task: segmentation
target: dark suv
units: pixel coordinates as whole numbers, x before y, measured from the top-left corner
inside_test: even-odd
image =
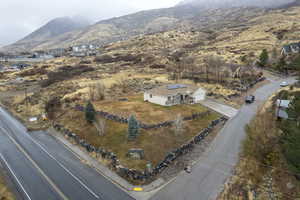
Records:
[[[250,95],[246,97],[245,102],[248,104],[250,104],[254,102],[255,100],[255,96],[254,95]]]

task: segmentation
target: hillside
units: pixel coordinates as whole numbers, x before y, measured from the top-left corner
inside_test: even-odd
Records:
[[[19,48],[23,50],[33,48],[55,37],[66,33],[84,28],[88,26],[89,22],[83,18],[79,17],[60,17],[62,18],[57,18],[52,20],[37,30],[33,32],[24,38],[11,45],[5,48],[8,50],[13,50],[17,48]]]
[[[134,36],[176,30],[184,31],[197,30],[204,32],[210,32],[214,30],[226,30],[225,34],[233,34],[237,33],[237,29],[244,29],[254,24],[251,20],[257,17],[263,16],[271,10],[265,8],[282,6],[286,9],[297,4],[294,0],[286,1],[278,0],[270,2],[269,0],[259,5],[256,1],[243,1],[243,4],[235,3],[241,1],[231,0],[227,0],[226,5],[217,1],[211,1],[207,5],[201,0],[195,0],[191,1],[187,0],[172,8],[158,9],[140,12],[116,18],[101,21],[93,25],[78,29],[78,26],[71,26],[72,23],[66,23],[67,25],[51,22],[45,26],[25,38],[10,46],[4,48],[4,50],[36,50],[58,48],[63,47],[67,47],[78,44],[89,43],[95,43],[101,45],[105,45],[113,42],[126,40]],[[70,31],[73,28],[77,30]]]
[[[244,1],[238,0],[209,0],[211,1],[203,0],[183,0],[183,1],[178,4],[181,5],[197,5],[202,7],[211,8],[216,8],[216,7],[220,8],[233,7],[250,6],[261,7],[270,8],[274,8],[294,2],[296,0],[266,0],[262,1],[258,0],[242,0]]]

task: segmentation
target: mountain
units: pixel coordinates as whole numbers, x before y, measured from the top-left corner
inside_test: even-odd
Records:
[[[33,32],[24,38],[18,41],[12,45],[7,47],[9,49],[19,48],[24,49],[30,49],[35,47],[46,41],[50,40],[55,37],[66,33],[69,32],[81,29],[86,27],[91,24],[85,19],[81,17],[60,17],[62,18],[57,18],[52,20],[37,30]]]
[[[195,5],[207,8],[222,8],[247,6],[251,6],[267,8],[273,8],[277,7],[297,1],[295,0],[262,0],[264,1],[258,0],[184,0],[177,5]]]
[[[266,0],[262,1],[254,0],[211,0],[207,1],[201,0],[185,0],[173,8],[157,9],[140,12],[124,16],[100,21],[92,26],[85,26],[82,28],[74,27],[75,30],[68,29],[64,29],[65,31],[60,31],[52,27],[50,23],[18,42],[5,48],[5,50],[38,50],[64,47],[65,48],[74,45],[88,43],[93,43],[101,45],[105,45],[112,42],[125,40],[134,36],[174,30],[204,30],[217,29],[226,26],[232,26],[245,23],[254,17],[260,15],[266,11],[265,8],[276,7],[289,4],[295,0]],[[54,26],[55,27],[66,27],[62,25]]]

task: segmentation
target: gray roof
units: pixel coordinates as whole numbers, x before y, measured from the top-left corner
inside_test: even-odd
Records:
[[[152,89],[153,90],[146,91],[147,93],[158,96],[170,96],[180,94],[191,94],[198,90],[200,88],[194,85],[182,84],[174,84],[172,85],[166,85]]]
[[[278,107],[285,108],[289,108],[289,106],[291,102],[290,100],[282,100],[278,99],[276,104],[277,104]]]
[[[287,45],[283,46],[283,48],[287,54],[288,53],[291,52],[291,48],[290,45]]]

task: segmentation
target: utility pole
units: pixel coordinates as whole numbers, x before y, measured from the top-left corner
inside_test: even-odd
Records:
[[[28,97],[27,88],[25,88],[25,98],[26,110],[27,114],[29,114],[28,111],[29,111],[28,106]]]

